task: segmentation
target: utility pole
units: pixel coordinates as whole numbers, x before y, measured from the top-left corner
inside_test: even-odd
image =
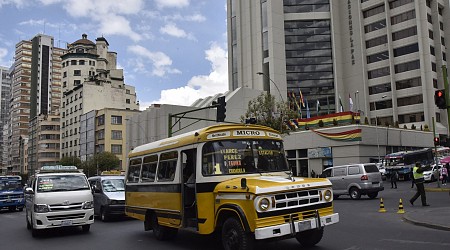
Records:
[[[434,145],[434,152],[435,160],[434,158],[435,163],[435,167],[437,171],[439,171],[438,168],[438,163],[437,150],[437,146],[435,142]],[[432,116],[433,133],[433,137],[434,135],[433,139],[433,141],[435,137],[436,139],[435,122],[435,118],[433,117]],[[437,183],[437,187],[440,188],[440,181],[438,177]],[[433,176],[433,173],[432,174]]]

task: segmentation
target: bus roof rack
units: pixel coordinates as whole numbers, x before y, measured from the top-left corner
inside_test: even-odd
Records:
[[[80,170],[75,166],[69,166],[57,165],[53,165],[51,166],[42,166],[38,171],[37,169],[36,173],[42,173],[59,172],[82,172],[82,170]]]
[[[111,170],[107,171],[102,171],[101,174],[102,176],[113,175],[125,175],[125,171],[117,170]]]

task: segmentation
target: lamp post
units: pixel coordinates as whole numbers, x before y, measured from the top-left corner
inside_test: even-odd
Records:
[[[268,79],[269,81],[273,83],[277,90],[283,103],[283,107],[285,104],[283,96],[280,91],[278,86],[277,85],[269,76],[262,72],[258,72],[255,74],[260,75],[262,75]],[[283,131],[283,110],[281,110],[280,113],[280,120],[281,118],[280,125],[280,133],[284,132]],[[270,91],[269,92],[270,94]]]
[[[376,129],[377,146],[378,159],[378,163],[380,163],[380,148],[378,132],[378,116],[376,115],[375,114]],[[376,102],[374,102],[374,110],[376,114],[377,109],[376,108]],[[380,98],[383,99],[387,97],[387,95],[384,95]]]

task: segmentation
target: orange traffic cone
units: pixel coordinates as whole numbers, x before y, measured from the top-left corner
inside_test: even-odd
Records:
[[[396,213],[400,214],[404,214],[405,213],[402,201],[402,199],[399,200],[399,205],[398,212]]]
[[[386,211],[385,207],[384,206],[383,200],[384,199],[380,198],[380,207],[378,211],[378,212],[383,213],[387,212]]]

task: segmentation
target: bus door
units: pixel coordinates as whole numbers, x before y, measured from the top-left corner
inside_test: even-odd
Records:
[[[196,149],[189,149],[181,152],[182,172],[182,193],[183,215],[183,223],[184,227],[198,227],[197,222],[197,213],[196,190],[195,184],[196,182]]]

